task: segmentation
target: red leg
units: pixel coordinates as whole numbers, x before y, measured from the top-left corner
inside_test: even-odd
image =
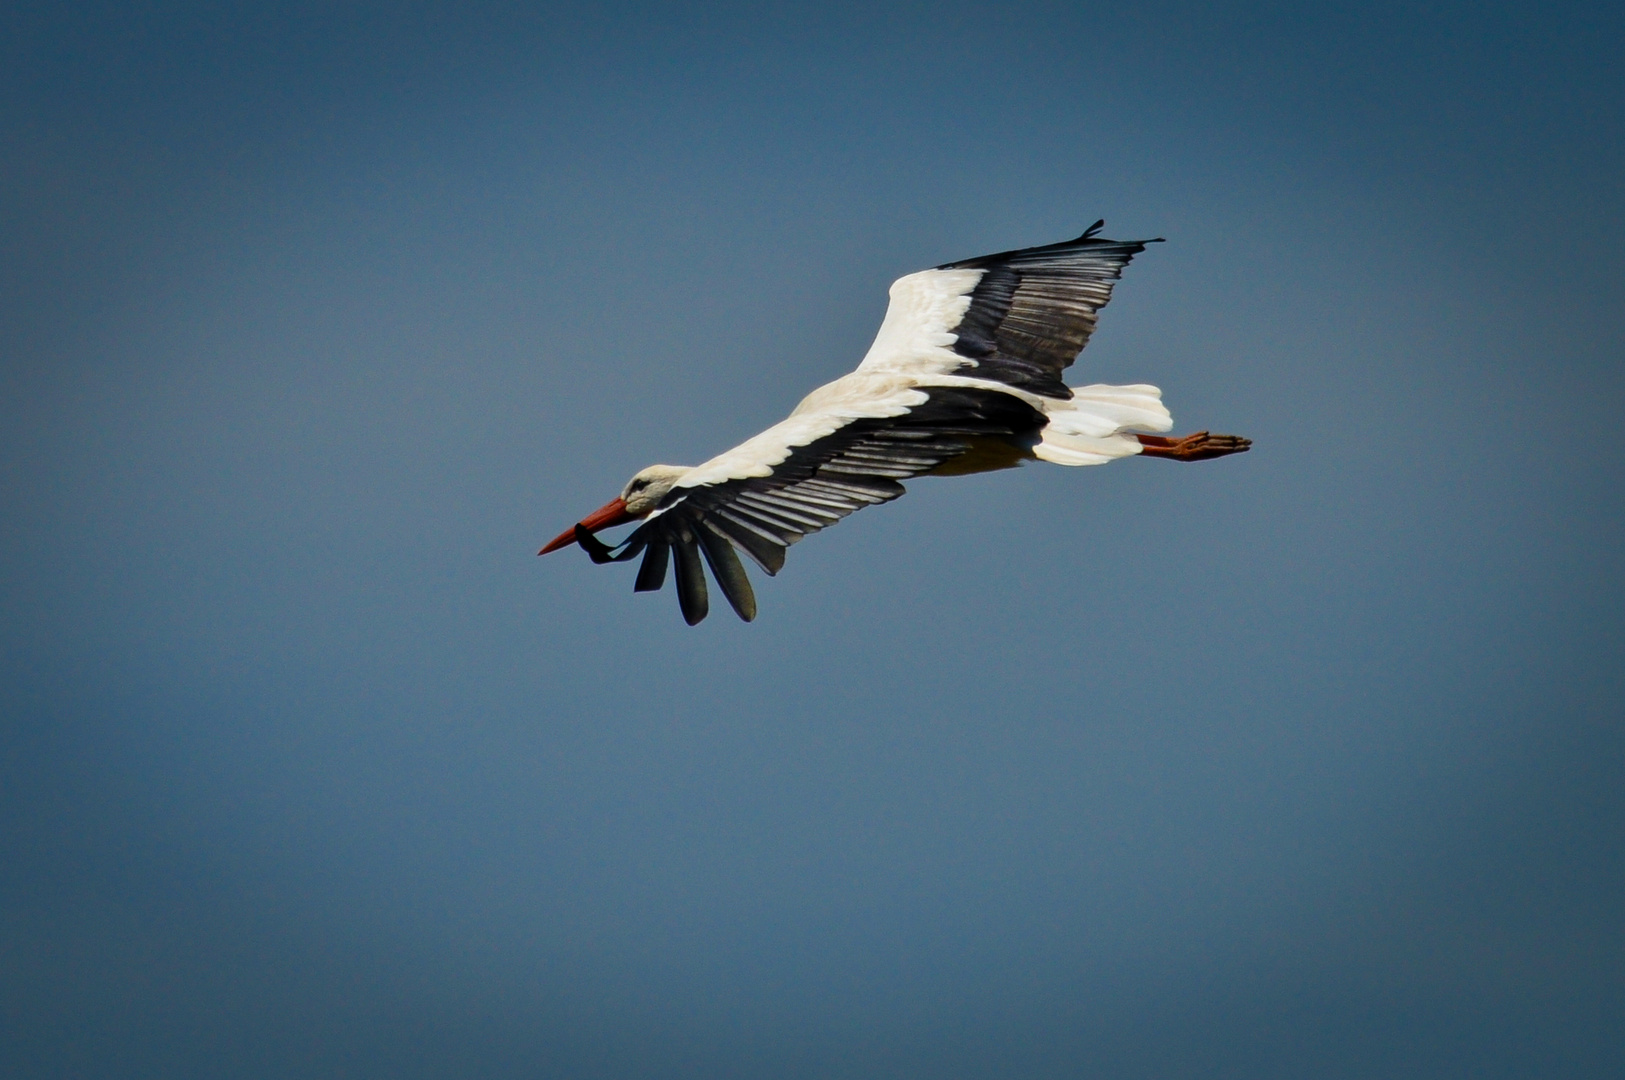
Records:
[[[1180,438],[1170,438],[1141,434],[1136,436],[1142,445],[1142,456],[1165,458],[1182,461],[1204,460],[1247,451],[1251,445],[1251,439],[1227,435],[1215,435],[1204,431]]]

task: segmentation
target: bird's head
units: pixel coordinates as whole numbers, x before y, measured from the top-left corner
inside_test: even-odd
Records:
[[[618,498],[581,520],[578,526],[592,532],[647,517],[685,474],[692,470],[688,467],[665,465],[652,465],[638,472],[627,484]],[[546,554],[576,542],[576,526],[572,526],[546,545],[538,554]]]

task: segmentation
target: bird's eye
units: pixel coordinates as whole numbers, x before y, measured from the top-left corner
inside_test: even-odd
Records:
[[[635,491],[644,489],[649,482],[645,479],[639,479],[633,481],[631,488]]]

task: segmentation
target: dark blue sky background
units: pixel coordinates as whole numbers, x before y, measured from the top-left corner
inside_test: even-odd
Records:
[[[1621,364],[1625,325],[1625,21],[1606,5],[644,7],[422,5],[8,5],[0,26],[0,1061],[16,1077],[1385,1077],[1614,1076],[1625,1070],[1625,734]],[[670,595],[632,596],[630,571],[534,550],[652,461],[696,463],[764,427],[863,355],[896,275],[953,259],[1071,236],[1101,216],[1111,237],[1167,236],[1132,265],[1072,380],[1158,383],[1180,429],[1251,435],[1251,455],[1189,468],[1149,460],[915,483],[911,496],[798,546],[749,627],[723,612],[690,631]]]

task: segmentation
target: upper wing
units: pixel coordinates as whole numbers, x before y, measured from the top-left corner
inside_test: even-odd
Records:
[[[909,391],[912,400],[897,415],[851,417],[821,436],[763,453],[775,432],[792,429],[794,417],[718,460],[738,458],[746,448],[761,443],[753,457],[777,459],[752,470],[734,465],[732,477],[717,469],[712,479],[695,484],[693,474],[669,494],[663,506],[630,536],[620,559],[646,552],[635,587],[639,591],[657,590],[663,586],[670,554],[676,552],[679,601],[686,619],[691,625],[706,617],[708,602],[702,555],[737,613],[748,622],[756,611],[750,583],[732,548],[739,547],[770,575],[782,568],[788,546],[866,506],[896,499],[905,490],[899,481],[925,473],[970,449],[969,439],[981,436],[1030,437],[1044,426],[1044,415],[1016,396],[997,390],[958,386],[928,386]],[[582,545],[597,557],[608,557],[606,548],[582,530]]]
[[[1034,394],[1063,399],[1072,397],[1061,376],[1092,336],[1099,310],[1109,301],[1113,285],[1130,259],[1156,240],[1126,242],[1098,238],[1103,220],[1075,240],[964,260],[902,277],[890,287],[891,302],[876,339],[857,371],[921,374],[957,374],[999,382]]]

